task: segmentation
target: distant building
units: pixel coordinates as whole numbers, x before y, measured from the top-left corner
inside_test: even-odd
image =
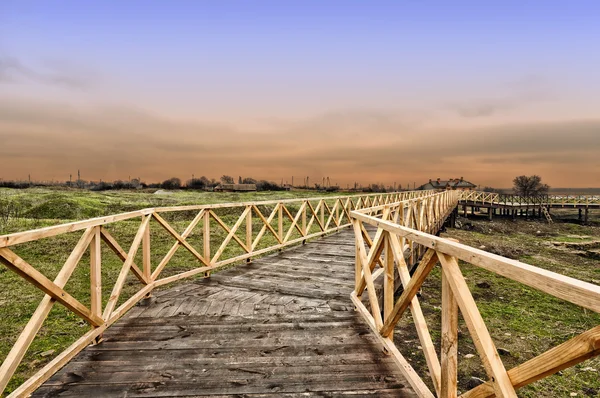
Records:
[[[442,180],[439,178],[436,180],[432,180],[430,179],[428,183],[421,185],[417,190],[461,190],[466,191],[475,190],[478,186],[466,180],[464,180],[462,176],[460,179],[456,178],[447,180]]]
[[[257,190],[256,185],[257,184],[226,184],[222,183],[220,184],[214,188],[215,191],[226,192],[248,192],[255,191]]]

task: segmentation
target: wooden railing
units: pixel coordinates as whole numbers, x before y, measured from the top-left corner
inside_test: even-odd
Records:
[[[547,195],[525,196],[510,194],[504,194],[476,191],[461,191],[460,196],[460,201],[465,202],[487,204],[493,204],[509,206],[533,206],[560,205],[565,207],[576,206],[600,206],[600,195]]]
[[[33,391],[85,347],[98,341],[104,331],[137,303],[157,287],[199,274],[206,275],[223,266],[245,260],[350,226],[349,211],[369,207],[376,207],[400,201],[431,197],[434,193],[429,190],[408,192],[224,204],[152,208],[49,227],[31,231],[0,236],[0,262],[45,294],[34,313],[0,367],[0,394],[5,389],[55,303],[59,303],[90,325],[91,329],[14,391],[10,396],[22,396]],[[84,231],[55,278],[51,280],[17,254],[20,245],[77,231]],[[65,289],[74,271],[88,250],[90,255],[89,268],[89,306],[85,305]],[[101,247],[103,243],[123,261],[122,266],[109,296],[103,298],[102,264]],[[166,254],[157,264],[151,264],[151,258],[158,255],[150,245],[151,237],[158,230],[150,227],[152,221],[166,231],[173,242]],[[187,271],[165,277],[165,270],[180,247],[185,248],[199,264]],[[111,227],[116,224],[126,222],[130,223],[140,220],[132,242],[127,250],[123,249]],[[174,215],[187,215],[192,219],[181,233],[166,219]],[[140,284],[128,299],[121,298],[127,277],[132,273]],[[198,240],[201,244],[198,249],[189,242],[191,235],[199,229]],[[136,264],[135,259],[141,247],[141,264]],[[215,245],[216,234],[222,240]],[[227,214],[229,224],[225,222],[223,214]],[[12,286],[1,286],[10,290]]]
[[[376,208],[383,210],[380,216],[369,213],[369,209],[350,212],[356,239],[356,285],[351,297],[357,309],[420,397],[430,397],[434,395],[397,348],[393,340],[394,329],[405,312],[410,309],[437,397],[457,397],[458,310],[460,309],[489,380],[460,396],[464,397],[516,397],[516,389],[600,354],[600,326],[595,327],[508,371],[500,358],[459,266],[460,260],[529,286],[556,297],[600,313],[600,287],[595,285],[473,248],[448,239],[444,239],[427,233],[427,227],[414,222],[415,205],[411,200]],[[433,342],[416,294],[437,263],[441,264],[442,273],[441,338],[441,359],[437,356]],[[406,259],[408,250],[417,246],[426,250],[411,274]],[[384,274],[384,293],[380,304],[372,282],[380,273]],[[447,197],[451,205],[442,207],[436,214],[443,219],[459,196]],[[398,274],[404,289],[398,299],[394,300],[394,281]],[[372,241],[365,232],[365,224],[376,227],[377,231]],[[363,305],[362,296],[366,288],[368,303]],[[429,223],[440,223],[440,219],[432,218]],[[422,200],[427,201],[435,200],[435,195]]]

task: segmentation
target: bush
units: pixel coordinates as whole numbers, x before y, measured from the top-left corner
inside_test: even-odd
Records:
[[[201,178],[195,178],[188,180],[186,183],[186,188],[191,189],[198,189],[200,190],[205,189],[207,185],[207,181],[206,181]]]
[[[169,179],[162,182],[161,187],[161,188],[166,189],[172,190],[175,189],[180,189],[182,184],[181,185],[181,180],[178,178],[174,177]]]
[[[267,181],[265,180],[261,180],[256,183],[257,190],[260,191],[279,191],[284,190],[284,188],[272,182]]]

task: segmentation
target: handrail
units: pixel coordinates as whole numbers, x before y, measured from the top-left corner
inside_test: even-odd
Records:
[[[600,354],[600,325],[593,328],[510,370],[506,370],[480,314],[459,266],[461,260],[593,311],[600,312],[600,286],[565,276],[521,262],[476,249],[452,240],[434,236],[415,220],[415,205],[405,201],[384,206],[381,215],[369,213],[369,208],[350,212],[355,234],[357,249],[355,276],[357,282],[351,299],[380,342],[390,354],[417,394],[422,397],[434,397],[432,393],[394,344],[393,331],[404,313],[410,308],[435,391],[439,397],[457,396],[457,378],[458,310],[460,309],[489,379],[483,384],[461,395],[461,397],[516,397],[516,389]],[[442,264],[442,291],[441,358],[438,358],[416,293],[437,263]],[[405,254],[408,247],[420,247],[424,252],[411,277]],[[381,306],[373,285],[374,274],[379,265],[385,275],[383,297]],[[473,198],[475,194],[458,194],[451,198],[454,202],[437,214],[440,218],[432,220],[440,224],[458,200],[467,197]],[[365,224],[378,228],[371,245],[364,239]],[[394,280],[397,271],[404,289],[399,298],[394,300]],[[366,288],[370,309],[360,300]]]
[[[91,325],[91,329],[12,393],[10,397],[26,395],[34,390],[90,343],[96,342],[103,332],[156,287],[200,274],[209,275],[213,271],[226,265],[239,262],[350,226],[349,211],[406,200],[433,197],[434,191],[408,191],[402,192],[234,203],[150,208],[0,236],[0,262],[46,294],[0,367],[0,394],[2,394],[56,301]],[[84,232],[54,280],[50,280],[22,258],[14,250],[18,245],[78,231]],[[90,304],[89,309],[66,290],[65,286],[88,248],[90,252]],[[124,262],[104,307],[102,300],[102,264],[101,247],[103,243]],[[151,248],[151,221],[167,232],[173,240],[173,245],[158,264],[151,264],[153,245]],[[199,264],[193,269],[166,277],[164,271],[180,246],[189,251]],[[122,248],[117,237],[107,227],[125,221],[130,223],[136,220],[140,223],[134,238],[128,250]],[[165,218],[165,214],[174,212],[189,214],[193,212],[194,216],[183,232],[179,233]],[[141,282],[137,291],[122,304],[118,305],[127,277],[131,273]],[[187,240],[195,230],[201,230],[202,246],[198,251]],[[234,214],[236,221],[231,225],[224,221],[217,212],[222,209]],[[216,232],[223,232],[227,235],[219,245],[215,245]],[[142,252],[142,264],[136,264],[134,260],[140,248]],[[243,252],[238,255],[225,254],[232,247]],[[252,229],[256,221],[260,226],[258,232]],[[274,238],[276,242],[269,242],[268,236]]]
[[[574,206],[600,206],[600,195],[559,195],[553,194],[526,196],[511,194],[504,194],[476,191],[461,191],[460,196],[460,201],[465,202],[487,204],[494,204],[499,205],[520,207],[527,206],[544,206],[551,205]]]

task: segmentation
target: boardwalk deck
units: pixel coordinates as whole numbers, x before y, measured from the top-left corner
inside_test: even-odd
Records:
[[[209,279],[199,280],[154,293],[150,302],[133,308],[127,315],[107,331],[103,344],[88,347],[36,391],[32,396],[145,396],[212,396],[276,397],[311,396],[377,396],[416,397],[391,359],[382,353],[368,327],[354,310],[349,298],[354,282],[354,236],[348,228],[339,233],[253,262],[215,274]]]

